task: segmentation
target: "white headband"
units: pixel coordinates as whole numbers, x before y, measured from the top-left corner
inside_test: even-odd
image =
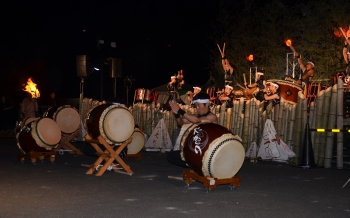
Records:
[[[208,103],[211,101],[208,99],[197,99],[192,101],[193,104],[198,102],[199,103]]]
[[[201,90],[201,88],[199,87],[194,87],[192,88]]]
[[[316,65],[312,62],[310,61],[306,62],[309,63],[314,67]]]
[[[263,75],[265,74],[261,72],[257,72],[257,75]]]
[[[275,83],[269,83],[272,85],[276,87],[277,88],[279,88],[279,85]]]
[[[233,90],[233,87],[228,85],[227,85],[224,87],[231,88],[229,89]]]
[[[176,76],[171,76],[171,78],[176,78]]]

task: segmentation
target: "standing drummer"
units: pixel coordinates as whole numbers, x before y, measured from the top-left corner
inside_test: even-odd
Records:
[[[312,61],[308,61],[306,65],[306,67],[302,62],[300,54],[297,52],[294,53],[294,54],[297,59],[301,69],[303,73],[302,74],[301,79],[296,80],[295,83],[299,85],[301,85],[303,81],[306,85],[307,85],[311,83],[313,77],[315,72],[314,69],[315,65]]]
[[[210,98],[208,94],[206,93],[201,93],[203,92],[199,93],[193,98],[192,102],[195,106],[197,110],[198,115],[192,115],[188,114],[180,108],[180,106],[174,101],[170,101],[169,104],[175,116],[177,124],[180,126],[187,124],[194,123],[198,123],[202,121],[209,121],[213,123],[217,123],[217,117],[215,114],[211,113],[209,106],[210,106]],[[167,158],[169,162],[183,167],[187,167],[186,162],[181,159],[180,152],[180,148],[178,147],[176,148],[174,147],[173,151],[167,153]]]
[[[225,88],[224,92],[220,97],[219,95],[219,99],[222,103],[226,102],[226,108],[232,108],[233,106],[233,100],[234,96],[232,92],[233,91],[233,87],[229,85],[226,85]]]

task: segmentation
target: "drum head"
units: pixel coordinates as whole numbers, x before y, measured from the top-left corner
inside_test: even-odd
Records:
[[[143,133],[141,131],[137,130],[133,132],[132,138],[132,142],[127,146],[128,150],[127,149],[127,154],[136,154],[140,152],[144,146],[145,142],[145,137]]]
[[[236,175],[239,170],[242,166],[244,161],[245,155],[244,148],[240,141],[234,135],[230,134],[225,134],[213,141],[205,153],[202,160],[202,169],[204,175],[220,179],[231,178]]]
[[[126,108],[116,105],[112,105],[106,109],[100,118],[99,126],[101,135],[105,138],[108,143],[114,144],[123,142],[130,138],[133,134],[135,125],[133,116]]]
[[[74,132],[79,128],[81,120],[80,115],[76,109],[69,107],[60,107],[54,115],[54,119],[63,133],[69,134]]]
[[[53,120],[49,118],[43,118],[37,121],[33,122],[32,121],[31,128],[36,130],[31,132],[33,137],[39,146],[43,147],[46,146],[55,146],[60,142],[61,136],[61,131],[57,123]],[[43,146],[41,145],[44,144]]]

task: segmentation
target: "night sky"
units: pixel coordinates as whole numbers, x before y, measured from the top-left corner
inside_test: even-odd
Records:
[[[176,74],[178,70],[183,69],[186,83],[193,85],[203,85],[209,78],[210,50],[216,48],[216,44],[208,39],[212,32],[211,25],[215,20],[219,11],[217,2],[208,0],[198,1],[125,1],[116,0],[112,1],[19,1],[8,1],[2,4],[1,10],[2,30],[1,70],[2,76],[2,94],[12,94],[20,92],[21,85],[31,76],[44,97],[51,91],[55,91],[58,96],[69,98],[79,98],[81,78],[77,77],[75,59],[77,55],[85,54],[91,56],[93,65],[99,68],[103,66],[103,89],[102,96],[104,100],[113,97],[113,79],[108,76],[108,65],[103,64],[108,57],[122,58],[122,78],[117,79],[117,98],[126,98],[126,89],[123,81],[126,76],[132,76],[135,80],[128,94],[133,96],[134,89],[141,88],[151,89],[169,82],[171,76]],[[101,71],[94,71],[84,82],[85,97],[101,100]],[[104,45],[98,46],[98,39],[105,41]],[[110,47],[111,41],[116,43],[116,49]]]

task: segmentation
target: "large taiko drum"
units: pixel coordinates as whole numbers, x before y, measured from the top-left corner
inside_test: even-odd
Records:
[[[60,128],[62,133],[65,134],[70,134],[74,132],[79,129],[81,121],[81,118],[79,112],[74,108],[69,105],[64,105],[66,106],[56,107],[51,107],[44,113],[44,117],[50,118],[54,120],[58,125]]]
[[[17,144],[20,150],[25,154],[32,151],[39,152],[46,152],[53,149],[58,146],[61,139],[61,130],[56,122],[49,118],[42,118],[33,121],[24,126],[16,136],[17,140]]]
[[[36,117],[29,117],[25,118],[21,121],[20,121],[18,125],[17,124],[15,131],[17,135],[18,131],[19,133],[20,131],[24,126],[33,121],[36,120],[40,119],[40,117],[34,118]]]
[[[236,175],[243,164],[245,156],[245,152],[243,146],[239,137],[234,135],[224,127],[220,125],[212,123],[202,123],[198,124],[194,124],[190,126],[183,136],[181,143],[182,148],[181,155],[189,166],[199,175],[202,176],[212,177],[220,179],[227,178],[231,178]]]
[[[219,101],[219,97],[223,92],[221,88],[213,87],[207,89],[207,93],[210,97],[210,101],[215,104],[221,104],[220,99]]]
[[[280,92],[280,96],[287,101],[295,103],[297,103],[298,96],[298,92],[303,90],[301,86],[292,82],[291,82],[284,80],[269,80],[266,82],[273,82],[278,84],[279,86]]]
[[[107,143],[112,144],[119,144],[125,141],[131,137],[134,131],[135,124],[133,116],[126,107],[118,104],[104,104],[97,106],[88,112],[87,117],[84,123],[87,133],[91,138],[96,139],[101,135],[105,139]]]
[[[139,129],[135,129],[134,133],[132,135],[132,139],[131,143],[127,145],[127,154],[136,154],[140,152],[144,146],[145,144],[145,137],[144,133],[140,130]]]
[[[139,88],[135,90],[135,102],[142,102],[151,103],[152,101],[156,101],[158,97],[158,92],[155,92],[157,91],[141,88]]]

